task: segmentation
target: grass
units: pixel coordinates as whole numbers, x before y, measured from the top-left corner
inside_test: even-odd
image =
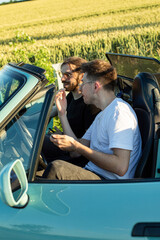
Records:
[[[105,58],[105,51],[122,53],[155,57],[160,59],[160,0],[126,0],[122,1],[116,0],[53,0],[34,0],[32,1],[22,2],[0,6],[0,68],[8,62],[17,62],[22,61],[42,67],[46,69],[46,75],[50,82],[54,82],[52,64],[62,61],[65,57],[74,55],[83,57],[89,60],[96,58]]]

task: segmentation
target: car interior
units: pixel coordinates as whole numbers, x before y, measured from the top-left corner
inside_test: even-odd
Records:
[[[144,72],[138,74],[132,81],[125,79],[127,78],[119,77],[118,80],[119,93],[116,95],[122,97],[126,101],[131,104],[135,111],[137,116],[140,130],[142,139],[142,155],[137,167],[135,174],[135,178],[150,178],[155,177],[156,165],[158,144],[160,123],[160,105],[159,88],[159,84],[157,79],[154,74]]]
[[[116,97],[120,97],[129,103],[134,109],[137,115],[139,125],[142,139],[142,155],[137,167],[135,174],[135,178],[155,178],[156,172],[160,173],[160,169],[157,169],[157,158],[158,146],[160,135],[160,100],[159,91],[160,73],[139,72],[134,78],[127,77],[118,73],[117,86],[115,90]],[[42,156],[39,157],[40,164],[36,176],[36,180],[40,179],[44,169],[46,168],[46,163]],[[20,112],[20,116],[21,116],[24,123],[28,129],[30,128],[28,124],[30,124],[29,120],[31,116]],[[42,96],[43,90],[32,100],[38,100],[35,98]],[[4,142],[3,138],[6,139],[5,134],[2,134],[1,139],[3,141],[0,145]],[[44,91],[50,88],[47,86]],[[1,154],[0,155],[1,160]]]
[[[155,178],[156,171],[160,171],[160,170],[156,169],[157,161],[158,141],[160,137],[160,102],[159,91],[160,73],[140,72],[133,77],[133,72],[132,77],[128,77],[123,75],[118,74],[117,85],[115,92],[116,96],[122,98],[130,104],[134,109],[137,115],[140,130],[142,139],[142,155],[137,167],[135,174],[135,178]],[[149,61],[145,67],[149,70]],[[139,64],[139,59],[136,58],[138,66]],[[136,72],[134,69],[133,71],[135,74]],[[127,71],[128,75],[131,73]],[[153,63],[154,68],[156,68],[154,65]],[[121,74],[121,68],[120,71]]]
[[[118,78],[116,93],[117,96],[122,98],[126,101],[131,104],[135,111],[137,115],[138,120],[141,134],[142,138],[142,155],[137,167],[135,174],[135,178],[154,178],[156,169],[157,159],[158,140],[160,136],[160,105],[159,88],[159,84],[157,78],[151,73],[144,72],[138,74],[131,82],[130,79],[124,78],[120,75]],[[41,174],[37,172],[38,179],[41,175]]]

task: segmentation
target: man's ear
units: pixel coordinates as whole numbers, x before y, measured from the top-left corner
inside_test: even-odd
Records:
[[[79,81],[81,81],[83,77],[84,73],[80,73],[79,76]]]
[[[101,85],[99,81],[96,81],[94,85],[95,90],[96,92],[100,89]]]

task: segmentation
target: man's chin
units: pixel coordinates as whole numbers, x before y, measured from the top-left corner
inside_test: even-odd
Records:
[[[67,91],[71,91],[69,86],[67,85],[63,85],[64,89]]]

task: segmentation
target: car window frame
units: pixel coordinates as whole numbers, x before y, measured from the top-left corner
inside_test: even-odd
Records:
[[[32,182],[34,181],[36,176],[36,172],[38,168],[39,160],[39,155],[40,157],[43,142],[47,127],[49,121],[50,115],[52,108],[56,91],[56,86],[52,84],[51,86],[50,84],[50,89],[45,89],[47,90],[45,98],[41,111],[41,117],[39,118],[38,127],[36,130],[35,136],[33,144],[32,152],[30,160],[30,168],[28,176],[28,182]]]
[[[23,87],[27,81],[27,77],[21,73],[14,71],[11,69],[4,69],[3,68],[2,73],[4,72],[8,74],[15,75],[16,75],[21,79],[23,80],[22,84],[21,82],[20,85],[9,97],[5,102],[0,105],[0,110],[1,110],[7,105],[10,100],[11,102],[11,100]]]

